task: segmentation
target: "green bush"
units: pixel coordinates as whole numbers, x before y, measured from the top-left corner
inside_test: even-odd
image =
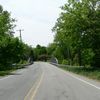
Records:
[[[69,61],[65,59],[62,61],[62,65],[63,64],[67,65],[69,62]]]

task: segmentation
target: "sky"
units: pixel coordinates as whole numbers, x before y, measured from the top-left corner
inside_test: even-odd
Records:
[[[20,37],[19,36],[19,32],[16,30],[22,29],[25,31],[22,31],[22,40],[26,43],[34,47],[38,44],[42,45],[43,46],[47,46],[48,44],[53,42],[54,36],[54,32],[53,34],[51,30],[55,24],[56,21],[59,16],[59,15],[61,11],[60,7],[65,4],[67,0],[0,0],[0,5],[2,5],[4,9],[5,10],[9,11],[11,13],[11,17],[16,19],[18,21],[15,24],[18,26],[14,29],[15,35],[16,36]]]

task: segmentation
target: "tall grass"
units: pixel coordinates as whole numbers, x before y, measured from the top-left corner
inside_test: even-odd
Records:
[[[95,68],[87,67],[89,68],[83,67],[73,67],[75,66],[71,67],[60,66],[60,68],[63,68],[65,70],[76,73],[77,74],[79,74],[87,77],[93,79],[100,80],[100,69],[99,68]]]

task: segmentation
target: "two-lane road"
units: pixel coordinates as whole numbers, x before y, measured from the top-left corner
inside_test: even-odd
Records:
[[[74,74],[67,72],[64,71],[50,64],[42,62],[37,62],[32,65],[24,69],[19,70],[8,77],[0,78],[0,100],[100,100],[100,82],[96,82],[92,80],[84,78]]]

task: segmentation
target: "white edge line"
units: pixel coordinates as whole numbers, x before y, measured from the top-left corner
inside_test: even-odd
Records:
[[[76,79],[89,85],[93,87],[95,87],[95,88],[100,90],[100,87],[96,86],[97,85],[91,84],[91,83],[79,78],[70,74],[70,76]]]
[[[93,87],[95,87],[95,88],[100,90],[100,87],[96,86],[97,85],[91,84],[91,83],[79,78],[71,74],[69,74],[65,71],[59,68],[58,67],[59,70],[64,72],[66,74],[80,81]]]

